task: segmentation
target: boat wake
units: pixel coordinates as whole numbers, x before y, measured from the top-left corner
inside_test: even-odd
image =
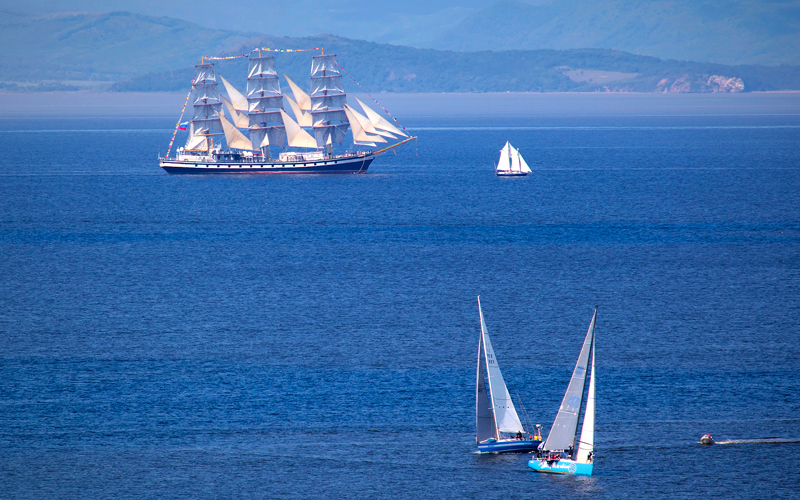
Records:
[[[775,444],[796,443],[800,443],[800,438],[787,438],[765,437],[764,438],[742,439],[735,439],[719,441],[714,442],[716,445],[737,444]]]

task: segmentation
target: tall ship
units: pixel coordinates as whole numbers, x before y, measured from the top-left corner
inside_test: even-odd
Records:
[[[309,94],[284,74],[291,96],[282,91],[274,56],[257,49],[248,55],[248,72],[244,94],[216,71],[212,58],[203,57],[200,64],[195,66],[195,77],[187,101],[192,103],[192,119],[187,123],[180,123],[175,131],[188,127],[188,137],[184,146],[177,149],[174,157],[170,157],[171,145],[166,156],[158,158],[160,167],[170,174],[291,173],[365,173],[378,155],[415,139],[355,97],[361,111],[349,105],[344,90],[342,72],[334,53],[312,56]],[[220,93],[220,81],[225,93]],[[292,113],[287,113],[286,104]]]

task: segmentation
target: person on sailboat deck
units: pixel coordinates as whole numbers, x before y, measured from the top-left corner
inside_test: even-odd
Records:
[[[522,440],[524,439],[522,435],[521,431],[518,431],[517,436],[516,434],[516,439],[518,440]]]

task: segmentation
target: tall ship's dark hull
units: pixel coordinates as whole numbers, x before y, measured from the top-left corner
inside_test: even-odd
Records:
[[[299,174],[307,173],[320,174],[345,174],[366,173],[375,156],[374,154],[348,156],[330,158],[319,160],[293,162],[273,161],[234,161],[211,158],[195,159],[160,159],[159,164],[165,171],[171,174]]]

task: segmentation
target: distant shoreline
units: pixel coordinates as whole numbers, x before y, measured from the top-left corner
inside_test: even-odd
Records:
[[[703,114],[735,115],[740,114],[753,115],[800,114],[800,91],[768,91],[741,93],[594,93],[563,92],[541,93],[513,92],[491,93],[379,93],[371,95],[397,118],[416,116],[515,116],[598,116],[628,115],[661,116]],[[70,92],[0,93],[0,104],[5,118],[82,117],[105,117],[122,116],[178,119],[186,97],[186,93],[164,92]],[[373,100],[363,94],[354,94],[369,104]]]

